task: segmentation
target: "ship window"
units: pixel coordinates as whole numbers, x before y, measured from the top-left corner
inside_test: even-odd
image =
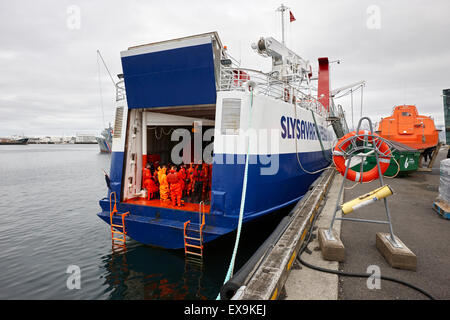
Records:
[[[402,116],[410,116],[412,115],[408,112],[402,112]]]
[[[226,98],[223,99],[222,108],[221,131],[222,134],[237,134],[240,127],[240,117],[241,103],[241,99]]]

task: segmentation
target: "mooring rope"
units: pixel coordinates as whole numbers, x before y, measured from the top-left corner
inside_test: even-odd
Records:
[[[235,243],[232,256],[226,276],[224,281],[224,285],[232,277],[234,268],[235,261],[239,244],[240,237],[242,225],[245,202],[247,189],[248,169],[249,158],[250,150],[250,136],[249,134],[247,144],[247,150],[244,173],[243,186],[241,197],[241,200],[239,216],[238,225]],[[249,120],[249,124],[248,128],[251,128],[252,120],[253,91],[252,87],[250,99]],[[220,300],[220,292],[216,299],[216,300]]]

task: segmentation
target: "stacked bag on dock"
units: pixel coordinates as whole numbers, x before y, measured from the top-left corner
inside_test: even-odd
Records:
[[[450,206],[450,159],[446,159],[440,162],[440,177],[439,194],[439,198],[444,201],[446,202],[446,204]]]
[[[433,209],[445,219],[450,220],[450,159],[447,159],[440,162],[440,176],[439,195],[436,199],[433,205]]]

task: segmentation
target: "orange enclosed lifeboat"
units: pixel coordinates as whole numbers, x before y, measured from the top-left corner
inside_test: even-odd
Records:
[[[427,116],[419,115],[416,106],[412,105],[395,106],[392,116],[381,119],[377,133],[384,138],[399,142],[412,148],[419,150],[435,147],[438,143],[438,131],[435,126],[433,119]]]

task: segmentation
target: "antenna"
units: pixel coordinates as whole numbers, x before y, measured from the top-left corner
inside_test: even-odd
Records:
[[[98,78],[100,94],[100,98],[101,106],[103,127],[105,127],[104,111],[103,100],[103,96],[101,82],[100,72],[100,68],[99,57],[102,62],[105,68],[108,73],[111,80],[115,89],[117,89],[117,86],[103,58],[99,50],[97,50],[97,56],[98,74]]]
[[[284,21],[284,12],[289,9],[289,8],[281,4],[281,6],[275,11],[279,11],[281,12],[281,16],[282,32],[282,44],[285,45],[285,38]]]
[[[106,64],[99,50],[97,50],[97,54],[99,58],[100,56],[101,61],[102,61],[105,68],[106,69],[113,84],[114,88],[116,88],[116,84]]]
[[[363,117],[362,113],[363,115],[363,93],[364,85],[361,85],[361,102],[360,115],[361,119]]]
[[[354,119],[353,104],[353,87],[351,90],[351,108],[352,118],[351,116],[352,122],[352,129],[353,131],[355,127],[354,126]]]
[[[99,55],[99,51],[97,51],[97,58],[98,80],[100,96],[100,100],[102,115],[102,122],[103,128],[105,125],[104,111],[103,100],[103,96],[101,83],[100,68]]]

